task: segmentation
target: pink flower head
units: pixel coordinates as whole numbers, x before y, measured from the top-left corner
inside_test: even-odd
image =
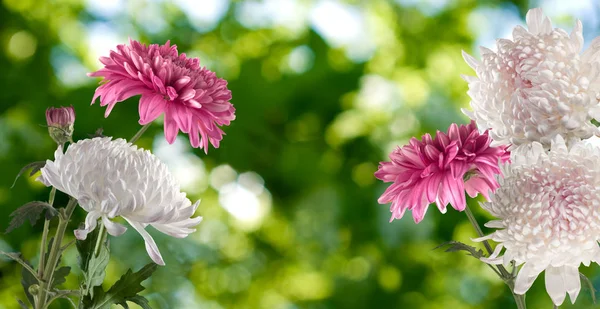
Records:
[[[59,145],[63,145],[67,142],[72,142],[72,135],[74,130],[75,114],[74,108],[71,106],[67,107],[58,107],[60,108],[49,107],[46,111],[46,119],[48,127],[49,134],[54,141]]]
[[[471,121],[470,125],[460,125],[452,124],[447,133],[438,131],[434,139],[429,134],[425,134],[420,141],[415,138],[410,139],[410,144],[394,150],[390,155],[391,162],[381,162],[375,176],[382,181],[392,183],[377,201],[382,204],[392,202],[391,208],[392,216],[391,220],[401,218],[407,209],[412,210],[414,220],[417,224],[423,219],[429,204],[435,202],[442,213],[446,213],[446,206],[449,202],[455,210],[462,211],[466,206],[465,191],[473,198],[479,193],[489,200],[489,191],[495,191],[499,186],[495,176],[502,174],[498,163],[509,161],[510,155],[505,146],[497,147],[490,147],[491,140],[487,131],[482,134],[478,131],[475,121]]]
[[[75,121],[75,112],[73,106],[67,107],[58,107],[60,108],[49,107],[46,111],[46,115],[47,125],[50,127],[58,127],[62,128],[65,127],[69,127],[73,125]]]
[[[100,97],[100,106],[107,106],[105,117],[107,117],[116,103],[136,95],[141,95],[139,106],[140,124],[144,125],[150,123],[164,113],[164,128],[167,141],[173,143],[179,130],[189,135],[192,146],[203,148],[207,153],[209,141],[217,149],[224,133],[219,127],[228,124],[235,119],[235,109],[230,102],[231,94],[224,79],[217,78],[215,74],[204,67],[200,67],[199,58],[187,58],[184,53],[179,54],[176,46],[167,41],[165,45],[152,44],[148,46],[130,39],[129,45],[118,45],[116,51],[111,51],[109,57],[101,57],[100,60],[105,67],[88,75],[92,77],[104,77],[103,84],[96,89],[92,104]]]

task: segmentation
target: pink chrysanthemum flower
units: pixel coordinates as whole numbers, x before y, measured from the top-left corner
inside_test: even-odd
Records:
[[[429,204],[435,202],[442,213],[446,213],[446,206],[449,202],[455,210],[462,211],[466,206],[465,190],[472,198],[481,193],[487,200],[490,191],[495,191],[499,185],[495,175],[502,174],[498,163],[509,161],[510,155],[505,146],[497,147],[490,147],[491,140],[487,131],[482,134],[478,131],[476,124],[472,121],[469,125],[460,125],[452,124],[447,133],[438,131],[434,139],[428,134],[423,135],[421,142],[415,138],[411,139],[409,145],[397,148],[390,155],[391,162],[381,162],[375,176],[382,181],[392,183],[377,201],[382,204],[391,203],[392,220],[401,218],[407,209],[412,211],[415,222],[419,223],[424,217]]]
[[[179,54],[176,46],[167,41],[165,45],[152,44],[147,46],[131,39],[128,45],[118,45],[116,51],[111,51],[110,56],[99,58],[105,67],[88,75],[92,77],[104,77],[103,84],[96,89],[92,104],[100,97],[100,106],[107,106],[105,117],[107,117],[116,103],[136,95],[141,95],[139,106],[140,124],[144,125],[150,123],[164,113],[164,128],[167,141],[173,143],[179,130],[189,135],[192,146],[203,148],[207,153],[209,141],[217,149],[224,133],[219,127],[228,124],[235,119],[235,109],[230,102],[231,94],[224,79],[218,78],[212,71],[200,66],[198,58],[187,58],[184,53]]]

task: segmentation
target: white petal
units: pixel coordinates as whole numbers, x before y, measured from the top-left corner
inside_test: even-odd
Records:
[[[473,69],[476,70],[479,65],[480,65],[479,61],[464,51],[462,51],[462,55],[467,64]]]
[[[472,241],[477,242],[482,242],[486,240],[491,240],[493,238],[493,234],[488,234],[490,235],[482,236],[484,237],[471,238]]]
[[[560,306],[563,303],[566,296],[566,289],[564,280],[562,274],[563,267],[548,267],[545,272],[545,283],[546,289],[553,302],[556,306]]]
[[[529,10],[527,14],[526,15],[526,22],[530,33],[536,35],[540,33],[543,33],[544,27],[543,25],[545,17],[541,8],[535,8],[530,10]]]
[[[493,220],[484,224],[485,227],[492,228],[505,228],[505,226],[502,220]]]
[[[490,254],[490,258],[493,258],[491,259],[498,257],[501,252],[503,248],[503,246],[502,244],[498,244],[491,255]]]
[[[576,50],[574,51],[579,52],[583,46],[584,40],[582,30],[582,24],[580,20],[576,20],[576,23],[570,35],[571,40]]]
[[[136,229],[143,238],[145,242],[145,245],[147,252],[151,258],[156,264],[164,266],[165,264],[163,259],[157,246],[155,242],[149,233],[145,229],[143,225],[135,221],[130,220],[124,217],[134,229]]]
[[[113,236],[119,236],[126,232],[127,228],[123,225],[112,221],[105,216],[103,216],[102,219],[104,225],[107,230],[108,233]]]
[[[182,238],[186,237],[196,229],[190,228],[198,224],[202,221],[203,217],[194,217],[196,218],[191,218],[187,220],[176,223],[168,224],[151,224],[154,228],[165,234],[178,238]]]
[[[570,297],[572,303],[574,304],[576,300],[581,289],[581,281],[578,269],[577,267],[564,266],[563,277],[564,277],[565,285],[566,290]]]
[[[520,269],[515,282],[514,292],[519,295],[522,295],[526,293],[532,285],[535,280],[543,269],[535,269],[537,268],[534,263],[529,262],[524,264],[522,268]]]
[[[87,234],[96,228],[98,219],[99,219],[101,215],[99,212],[93,211],[88,213],[85,220],[85,227],[82,229],[78,229],[74,231],[75,237],[80,240],[84,240],[87,238]]]

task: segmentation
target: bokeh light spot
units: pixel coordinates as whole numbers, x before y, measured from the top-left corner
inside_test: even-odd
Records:
[[[378,282],[381,287],[387,291],[392,292],[398,290],[402,282],[402,276],[399,270],[392,266],[385,266],[380,269],[378,276]]]
[[[36,50],[37,46],[37,40],[32,34],[27,31],[22,30],[15,33],[11,36],[8,42],[6,50],[8,55],[12,58],[16,60],[23,60],[33,56]]]

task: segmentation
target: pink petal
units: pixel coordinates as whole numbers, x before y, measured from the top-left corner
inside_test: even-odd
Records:
[[[177,123],[177,122],[174,117],[176,113],[177,112],[173,111],[173,107],[168,106],[166,109],[165,113],[164,122],[164,129],[165,137],[169,144],[173,144],[175,140],[179,130]]]
[[[161,115],[165,111],[167,102],[164,99],[160,94],[148,94],[142,96],[140,100],[139,107],[139,112],[140,118],[139,122],[141,125],[145,125],[153,121]]]

